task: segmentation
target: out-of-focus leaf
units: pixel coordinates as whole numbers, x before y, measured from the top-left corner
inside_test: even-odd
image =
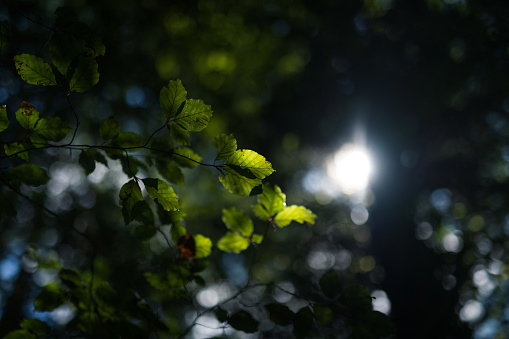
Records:
[[[172,240],[174,244],[177,244],[179,239],[187,234],[187,232],[185,228],[180,223],[176,223],[171,225],[171,234]]]
[[[160,102],[162,110],[164,114],[167,118],[174,117],[177,113],[180,107],[186,100],[187,92],[182,84],[180,78],[175,80],[171,80],[165,87],[163,87],[160,93]]]
[[[228,319],[227,312],[219,307],[215,309],[214,312],[218,320],[218,321],[222,323],[227,321]]]
[[[178,200],[178,209],[173,211],[166,211],[161,205],[157,205],[157,209],[160,222],[165,225],[174,224],[181,222],[186,216],[186,215],[183,202],[180,200]]]
[[[260,179],[250,179],[240,175],[237,172],[226,166],[222,166],[223,171],[226,172],[225,176],[219,175],[219,180],[223,185],[230,193],[242,196],[249,196],[251,192],[254,188],[262,183]]]
[[[154,224],[154,218],[153,213],[146,201],[142,200],[135,203],[131,211],[132,218],[133,220],[137,220],[145,224],[152,225]]]
[[[112,141],[112,145],[121,148],[125,149],[129,152],[135,151],[139,147],[144,145],[145,141],[141,136],[133,132],[120,132]]]
[[[212,116],[212,111],[210,105],[205,105],[202,100],[190,99],[186,101],[186,102],[181,113],[171,118],[171,121],[179,125],[183,128],[188,131],[201,131],[208,125],[209,121]]]
[[[314,317],[310,307],[304,307],[297,312],[293,325],[294,325],[294,333],[295,337],[299,339],[303,338],[307,338],[309,333],[313,331],[313,321]]]
[[[23,80],[30,84],[37,85],[57,85],[56,79],[54,74],[49,64],[48,64],[42,59],[36,56],[28,54],[23,54],[14,56],[14,61],[16,70]]]
[[[337,274],[334,270],[330,270],[323,274],[320,279],[319,284],[320,288],[323,293],[330,298],[334,298],[335,296],[339,295],[341,291],[341,287],[342,283]]]
[[[290,310],[287,306],[278,303],[274,303],[265,306],[269,314],[270,320],[279,325],[284,326],[288,325],[292,323],[296,317],[296,314]]]
[[[199,259],[207,257],[211,254],[212,250],[212,241],[208,238],[202,235],[199,234],[194,236],[194,237],[196,249],[195,259]]]
[[[44,336],[49,334],[51,330],[48,324],[38,319],[23,319],[20,324],[20,327],[23,329],[30,331],[30,332],[39,336]]]
[[[158,179],[146,178],[148,179],[143,179],[148,195],[164,208],[164,210],[169,211],[174,211],[178,209],[179,205],[177,197],[172,187],[168,186],[163,180]]]
[[[224,134],[220,134],[213,139],[212,143],[218,151],[218,153],[215,160],[224,160],[231,156],[235,152],[237,148],[237,142],[233,134],[228,135]]]
[[[252,234],[250,239],[251,239],[252,242],[256,244],[261,244],[261,241],[262,243],[264,237],[263,236],[263,235],[256,234]]]
[[[175,153],[170,157],[177,163],[183,167],[192,168],[196,167],[202,159],[203,158],[190,149],[186,147],[176,147],[178,148],[174,148],[172,152]]]
[[[169,286],[168,282],[165,276],[159,273],[147,272],[144,275],[147,280],[151,286],[157,289],[162,291],[166,290]]]
[[[28,161],[28,154],[27,152],[23,152],[25,149],[23,145],[17,142],[13,142],[15,143],[9,143],[4,145],[4,150],[6,155],[9,156],[14,154],[18,157],[26,161]]]
[[[69,269],[61,269],[58,275],[61,281],[67,286],[72,289],[79,288],[83,286],[82,280],[80,276],[76,271]]]
[[[340,302],[352,310],[358,312],[366,312],[372,309],[372,298],[369,292],[365,287],[358,285],[352,285],[345,288],[340,297],[338,302]]]
[[[0,105],[0,132],[4,131],[9,125],[9,122],[6,109],[6,105]]]
[[[79,62],[69,83],[69,90],[76,92],[84,92],[92,88],[96,84],[98,83],[99,79],[98,65],[94,58],[81,58]]]
[[[27,330],[23,329],[19,329],[21,330],[16,330],[9,333],[5,336],[4,335],[3,339],[37,339],[38,337]]]
[[[32,130],[36,124],[39,119],[39,113],[32,104],[28,103],[30,102],[23,101],[20,106],[20,107],[15,113],[16,118],[22,127],[28,130]]]
[[[216,245],[221,250],[227,252],[232,252],[239,253],[248,248],[250,243],[248,239],[236,233],[231,232],[227,232],[224,236],[219,239]]]
[[[120,126],[118,122],[117,116],[112,116],[103,120],[100,124],[100,135],[103,140],[109,140],[115,138],[120,132]]]
[[[263,185],[263,193],[258,196],[258,204],[254,205],[253,208],[255,213],[259,218],[263,220],[267,220],[279,212],[283,211],[285,208],[286,195],[285,195],[278,186]]]
[[[376,338],[380,337],[387,337],[395,333],[395,328],[394,324],[388,316],[378,311],[371,311],[364,319],[371,329],[371,333],[372,332]]]
[[[146,166],[145,162],[142,161],[132,156],[130,157],[125,156],[120,158],[121,165],[124,172],[129,178],[133,177],[138,173],[140,168],[147,170],[147,166]]]
[[[278,213],[274,219],[275,223],[280,227],[288,226],[292,221],[297,221],[295,222],[301,223],[305,222],[309,224],[314,224],[316,217],[310,210],[302,206],[294,205],[287,207],[282,211]]]
[[[65,298],[62,292],[58,291],[49,290],[45,289],[40,292],[38,296],[34,301],[35,310],[40,312],[45,311],[51,311],[60,306],[66,302]]]
[[[131,231],[131,236],[136,239],[140,241],[143,241],[148,240],[154,236],[156,232],[155,226],[151,225],[142,224]]]
[[[225,165],[234,165],[250,171],[255,177],[259,179],[263,179],[275,171],[272,168],[271,163],[266,160],[263,156],[251,150],[240,149],[236,151],[226,160]]]
[[[32,186],[39,186],[45,184],[49,179],[47,172],[43,169],[33,164],[27,163],[13,168],[8,171],[4,173],[13,180],[17,182],[21,182],[27,185]]]
[[[181,170],[175,162],[168,159],[164,157],[158,157],[155,161],[156,168],[161,176],[165,179],[170,182],[181,186],[185,186],[184,176]]]
[[[86,176],[87,175],[88,175],[94,171],[96,167],[96,162],[100,162],[106,166],[108,166],[107,160],[106,159],[103,154],[98,151],[94,149],[88,149],[90,150],[83,151],[80,153],[79,160],[80,165],[84,168]]]
[[[248,333],[255,333],[258,329],[258,321],[254,320],[250,313],[246,311],[242,310],[231,315],[227,321],[234,329],[242,331]]]
[[[45,118],[40,118],[33,130],[34,134],[31,136],[31,140],[34,144],[38,141],[42,139],[44,141],[59,141],[66,137],[71,129],[66,122],[62,121],[59,117],[49,117]]]
[[[129,224],[133,220],[132,215],[132,209],[135,204],[140,201],[143,201],[143,197],[140,188],[138,184],[135,180],[131,180],[123,185],[121,189],[119,194],[120,202],[119,202],[122,207],[122,213],[124,217],[125,225]]]
[[[313,308],[314,316],[318,324],[322,326],[330,326],[332,323],[334,316],[332,309],[326,306],[318,305],[313,305]]]
[[[223,209],[222,214],[222,221],[226,224],[227,228],[233,231],[239,233],[245,237],[249,237],[254,229],[253,223],[250,217],[243,212],[233,207],[228,209]]]
[[[0,24],[0,48],[2,52],[7,46],[9,40],[10,32],[10,26],[8,22],[6,21],[1,21]]]

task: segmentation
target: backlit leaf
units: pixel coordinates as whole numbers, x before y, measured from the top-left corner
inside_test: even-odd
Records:
[[[168,281],[167,281],[166,277],[161,274],[157,273],[147,272],[145,273],[144,274],[147,281],[148,281],[151,286],[159,290],[163,291],[169,287]]]
[[[250,313],[246,311],[242,310],[233,314],[229,317],[228,322],[234,329],[242,331],[248,333],[255,333],[258,329],[258,321],[254,320]]]
[[[28,161],[28,154],[27,152],[23,152],[24,150],[24,146],[18,142],[14,142],[14,143],[5,144],[4,147],[5,155],[10,156],[14,154],[18,157],[26,161]]]
[[[252,234],[250,239],[251,239],[252,242],[256,244],[261,244],[261,243],[263,240],[263,235],[256,234]]]
[[[143,201],[143,197],[140,188],[138,184],[135,180],[131,180],[123,185],[120,191],[119,196],[120,201],[119,202],[122,207],[122,212],[124,219],[126,225],[133,220],[132,215],[132,209],[135,204],[139,201]]]
[[[128,131],[130,132],[122,132],[117,135],[117,137],[112,140],[112,145],[116,146],[117,147],[126,149],[129,152],[134,151],[138,149],[137,147],[143,146],[145,142],[145,140],[139,135],[133,132]]]
[[[0,105],[0,132],[4,131],[9,125],[9,122],[6,109],[6,105]]]
[[[222,166],[223,171],[226,172],[225,176],[219,175],[219,180],[227,190],[231,193],[242,196],[249,196],[254,187],[258,186],[262,183],[260,179],[250,179],[242,176],[232,169],[227,166]]]
[[[47,172],[43,169],[33,164],[27,163],[13,168],[6,172],[5,171],[6,175],[15,181],[24,183],[30,186],[39,186],[45,184],[49,179]]]
[[[224,134],[220,134],[213,139],[212,143],[218,151],[218,153],[215,160],[224,160],[231,156],[235,152],[237,148],[237,142],[233,134],[228,135]]]
[[[66,301],[62,292],[60,291],[56,291],[45,289],[40,292],[38,296],[33,303],[35,310],[40,312],[45,311],[51,311],[65,303]]]
[[[297,221],[295,222],[301,223],[305,222],[309,224],[314,224],[316,217],[310,210],[302,206],[294,205],[287,207],[282,211],[278,213],[274,219],[275,223],[280,227],[288,226],[292,221]]]
[[[15,67],[18,73],[21,77],[25,81],[30,84],[37,85],[57,85],[56,79],[54,74],[49,64],[48,64],[42,59],[36,56],[28,54],[22,54],[14,56]]]
[[[180,79],[172,80],[164,87],[163,87],[160,93],[160,102],[163,113],[168,118],[175,116],[179,108],[186,100],[187,92],[183,86]]]
[[[236,233],[231,232],[227,232],[224,236],[219,239],[217,243],[217,247],[221,250],[227,252],[232,252],[239,253],[244,250],[248,248],[250,243],[248,239]]]
[[[168,126],[170,133],[171,138],[178,144],[183,145],[190,145],[190,137],[188,131],[183,128],[177,124],[175,123],[169,123]]]
[[[103,140],[109,140],[115,138],[120,132],[120,126],[118,122],[117,116],[111,116],[111,117],[104,119],[100,124],[100,135]]]
[[[211,254],[212,250],[212,241],[208,238],[202,235],[199,234],[194,236],[194,237],[196,249],[195,259],[199,259],[207,257]]]
[[[28,103],[30,102],[23,101],[20,106],[20,107],[15,113],[16,118],[22,127],[28,130],[32,130],[39,119],[39,113],[32,104]]]
[[[59,141],[66,137],[71,129],[66,122],[62,121],[59,117],[48,117],[39,119],[34,129],[33,128],[34,133],[32,138],[42,139],[48,141]]]
[[[262,179],[274,172],[272,168],[271,163],[266,160],[263,156],[251,150],[240,149],[242,150],[238,150],[226,160],[225,165],[235,165],[248,170],[257,178]]]
[[[281,190],[278,186],[263,185],[263,194],[258,195],[258,204],[254,205],[253,208],[255,213],[259,218],[263,220],[267,220],[279,212],[281,212],[285,207],[286,196]]]
[[[163,207],[167,211],[174,211],[178,209],[179,205],[177,197],[172,187],[169,186],[163,181],[159,179],[146,178],[148,179],[143,179],[148,195]]]
[[[69,83],[69,90],[76,92],[84,92],[92,88],[96,84],[98,83],[99,79],[98,65],[94,58],[81,58],[79,62]]]
[[[188,99],[181,113],[171,118],[171,121],[178,124],[184,129],[188,131],[201,131],[207,126],[212,115],[212,111],[210,105],[205,105],[202,100]]]
[[[173,160],[181,166],[183,167],[192,168],[196,167],[202,159],[203,158],[190,149],[186,147],[178,147],[173,149],[173,155],[171,155],[171,159]]]
[[[234,232],[238,232],[245,237],[249,237],[254,229],[252,220],[244,212],[240,211],[233,207],[228,209],[223,209],[222,214],[222,221],[226,224],[227,228]]]

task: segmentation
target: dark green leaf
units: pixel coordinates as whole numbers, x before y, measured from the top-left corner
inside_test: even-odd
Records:
[[[303,338],[307,338],[309,333],[313,331],[313,315],[312,310],[308,307],[304,307],[297,312],[293,325],[294,325],[294,334],[297,339]]]
[[[262,194],[258,196],[258,204],[254,205],[253,208],[256,215],[263,220],[267,220],[269,219],[279,212],[281,212],[285,207],[286,196],[281,190],[278,186],[264,185]]]
[[[140,188],[138,184],[135,180],[132,180],[127,183],[123,185],[121,189],[119,194],[120,202],[119,202],[122,207],[122,211],[124,219],[126,225],[133,220],[132,215],[132,209],[135,204],[140,201],[143,201],[143,197]]]
[[[8,22],[6,21],[1,21],[0,24],[0,49],[3,51],[7,46],[9,40],[10,32],[10,26]]]
[[[14,154],[18,157],[26,161],[28,161],[28,153],[23,151],[25,150],[25,149],[23,145],[17,142],[6,144],[4,146],[5,155],[10,156]]]
[[[171,138],[178,144],[183,145],[190,145],[190,137],[188,131],[183,128],[179,125],[175,123],[169,123],[168,126],[170,133]]]
[[[132,237],[141,241],[149,240],[151,238],[155,235],[157,231],[155,227],[152,225],[142,224],[131,231],[131,235]]]
[[[330,270],[323,274],[319,281],[319,285],[321,290],[324,294],[330,298],[333,298],[339,294],[341,290],[341,281],[337,274],[334,270]]]
[[[329,326],[333,323],[334,315],[332,309],[326,306],[318,305],[313,305],[314,316],[318,324],[322,326]]]
[[[172,211],[165,211],[161,205],[157,205],[157,208],[159,219],[161,223],[166,225],[178,223],[182,221],[186,216],[185,210],[184,209],[184,205],[182,201],[178,199],[178,206],[179,204],[178,210]]]
[[[105,119],[101,122],[100,127],[100,135],[103,140],[109,140],[115,138],[120,132],[120,126],[118,122],[117,116],[112,116],[110,117]]]
[[[146,170],[147,168],[146,164],[142,161],[141,161],[136,158],[131,156],[132,157],[130,157],[125,156],[120,158],[120,160],[124,173],[130,178],[137,174],[140,168],[142,168]]]
[[[43,336],[49,334],[51,330],[48,324],[38,319],[25,319],[21,321],[20,326],[21,328],[29,331],[30,332],[39,336]]]
[[[80,276],[76,271],[68,269],[61,269],[58,274],[61,281],[67,286],[72,289],[78,288],[82,288],[83,284]]]
[[[57,85],[56,79],[54,74],[49,64],[48,64],[42,59],[36,56],[28,54],[22,54],[14,56],[15,67],[18,73],[21,77],[25,81],[30,84],[37,85]]]
[[[59,117],[49,117],[45,118],[40,118],[33,130],[35,132],[31,137],[33,143],[35,138],[42,139],[45,141],[59,141],[63,139],[68,134],[71,129],[66,122],[62,121]]]
[[[6,109],[6,105],[0,105],[0,132],[4,131],[9,125],[9,122]]]
[[[183,167],[192,168],[196,167],[202,159],[203,158],[190,149],[186,147],[176,147],[178,148],[174,148],[172,152],[175,154],[170,157],[178,164]]]
[[[163,180],[157,179],[148,178],[143,180],[147,192],[150,197],[159,204],[167,211],[173,211],[177,210],[180,206],[176,195],[172,187],[168,186]]]
[[[237,142],[233,134],[228,135],[224,134],[220,134],[213,139],[212,143],[218,151],[218,153],[215,160],[224,160],[231,156],[235,152],[237,148]]]
[[[181,170],[176,163],[168,159],[161,157],[156,157],[155,164],[156,168],[161,176],[168,181],[172,183],[177,185],[184,186],[185,182],[184,181],[184,176]]]
[[[218,320],[218,321],[222,323],[227,321],[228,319],[227,312],[224,310],[220,308],[216,308],[214,311],[215,314]]]
[[[250,241],[246,238],[236,233],[231,232],[227,232],[224,236],[219,239],[216,245],[221,250],[227,252],[232,252],[239,253],[249,247]]]
[[[159,290],[163,291],[167,289],[168,289],[169,285],[167,280],[165,276],[159,273],[147,272],[144,275],[147,280],[151,286]]]
[[[174,244],[177,244],[179,239],[187,234],[187,232],[185,228],[179,223],[173,223],[171,227],[171,234],[172,240]]]
[[[39,113],[32,104],[25,101],[23,101],[20,106],[20,107],[15,113],[16,118],[22,127],[28,130],[32,130],[36,124],[39,119]]]
[[[40,312],[45,311],[51,311],[65,303],[66,301],[62,292],[58,291],[49,290],[45,289],[39,293],[38,297],[34,300],[34,304],[35,310]]]
[[[258,321],[254,320],[250,313],[242,310],[233,314],[229,317],[228,322],[234,329],[242,331],[248,333],[255,333],[258,329]]]
[[[370,311],[365,320],[370,326],[373,332],[377,338],[381,336],[383,337],[387,337],[395,333],[395,328],[393,323],[390,318],[386,315],[378,311]]]
[[[84,92],[92,88],[99,80],[98,63],[92,58],[81,58],[79,62],[69,83],[69,90],[77,92]]]
[[[183,104],[185,105],[187,93],[179,78],[175,80],[171,80],[165,87],[163,87],[160,93],[160,102],[162,110],[164,114],[167,118],[174,117],[177,113],[181,105]]]
[[[33,164],[27,164],[22,164],[18,166],[13,168],[5,173],[13,180],[17,182],[21,182],[27,185],[32,186],[39,186],[45,184],[49,179],[49,177],[44,169],[42,169]]]
[[[112,141],[112,145],[121,148],[126,149],[128,152],[137,150],[140,147],[144,145],[145,141],[141,136],[133,132],[120,132]]]
[[[309,224],[314,224],[316,217],[310,210],[302,206],[293,205],[286,208],[282,211],[277,214],[274,220],[279,227],[283,227],[289,225],[293,221],[297,221],[295,222],[301,223],[305,222]]]
[[[243,212],[236,209],[236,208],[232,207],[232,208],[222,210],[222,221],[226,224],[227,228],[234,232],[238,232],[245,237],[249,237],[254,230],[253,223],[250,217]]]
[[[131,215],[133,220],[137,220],[145,224],[153,225],[154,223],[154,218],[153,213],[146,201],[142,200],[135,203],[131,210]]]
[[[360,312],[366,312],[371,310],[372,306],[372,298],[369,292],[365,287],[358,285],[353,285],[346,288],[341,295],[339,299],[340,302],[352,310]]]
[[[103,154],[98,151],[94,149],[88,149],[90,150],[83,151],[80,153],[79,160],[80,165],[84,168],[86,175],[88,175],[94,171],[96,167],[96,162],[100,162],[106,166],[108,166],[107,161]]]
[[[296,317],[296,314],[290,310],[287,306],[277,303],[273,303],[265,306],[268,312],[269,312],[269,316],[272,321],[278,325],[285,326],[293,323]]]
[[[16,330],[9,333],[5,336],[4,335],[3,339],[37,339],[37,336],[31,333],[27,330]]]

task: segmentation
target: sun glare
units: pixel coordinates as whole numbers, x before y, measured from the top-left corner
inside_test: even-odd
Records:
[[[329,174],[339,186],[339,187],[344,194],[350,195],[362,192],[367,188],[371,171],[371,162],[367,152],[361,147],[350,144],[345,144],[333,157],[329,162],[327,168]]]

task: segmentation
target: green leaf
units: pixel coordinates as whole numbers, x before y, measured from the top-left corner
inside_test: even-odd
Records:
[[[38,337],[27,330],[23,330],[19,329],[21,330],[17,330],[10,332],[5,336],[1,339],[37,339]]]
[[[196,251],[195,258],[198,259],[204,258],[210,256],[210,255],[212,251],[212,241],[208,238],[202,235],[199,234],[194,236],[195,244]]]
[[[43,336],[49,334],[51,330],[48,324],[38,319],[23,319],[20,324],[20,327],[29,331],[34,334],[38,335],[39,336]]]
[[[0,132],[4,131],[9,125],[9,122],[6,109],[6,105],[0,105]]]
[[[263,235],[256,234],[252,234],[250,239],[251,239],[252,242],[259,245],[263,240]]]
[[[269,314],[270,320],[277,324],[277,325],[286,326],[293,323],[293,322],[296,317],[295,313],[290,310],[287,306],[278,303],[274,303],[265,306]]]
[[[154,225],[154,217],[152,209],[149,206],[145,200],[143,200],[135,203],[131,210],[131,215],[133,220],[136,220],[149,225]]]
[[[205,105],[202,100],[188,99],[182,111],[179,115],[172,117],[170,121],[178,124],[184,129],[188,131],[201,131],[207,126],[212,115],[211,105]]]
[[[294,205],[287,207],[282,211],[277,214],[274,220],[279,227],[283,227],[289,225],[293,221],[297,221],[295,222],[301,223],[305,222],[309,224],[314,224],[316,217],[310,210],[302,206]]]
[[[179,223],[176,223],[172,224],[170,233],[171,233],[172,240],[174,244],[177,244],[179,239],[187,234],[187,232],[185,228]]]
[[[308,334],[313,330],[313,319],[314,319],[312,311],[310,307],[304,307],[297,312],[293,325],[294,325],[294,331],[293,333],[297,339],[304,338],[308,338]]]
[[[184,181],[184,176],[181,170],[176,163],[168,159],[160,157],[156,157],[155,164],[156,168],[161,176],[168,181],[172,183],[177,185],[184,186],[185,182]]]
[[[23,101],[20,106],[20,107],[15,113],[16,118],[22,127],[28,130],[32,130],[36,124],[39,119],[39,113],[32,104],[28,103],[30,102]]]
[[[122,213],[124,217],[125,225],[129,224],[133,220],[132,213],[133,206],[139,201],[143,201],[143,197],[140,188],[138,184],[135,180],[131,180],[123,185],[120,191],[119,196],[120,202],[119,202],[122,207]]]
[[[183,167],[192,168],[196,167],[202,159],[202,157],[197,154],[190,149],[186,147],[178,147],[173,149],[174,156],[173,154],[171,157],[172,161],[173,160],[181,166]]]
[[[235,165],[240,167],[243,169],[248,169],[256,178],[263,179],[267,176],[274,172],[270,162],[266,161],[265,157],[251,150],[240,149],[242,150],[238,150],[226,160],[225,165]]]
[[[332,309],[326,306],[318,305],[313,305],[313,309],[314,317],[319,325],[324,326],[329,326],[333,323],[334,315]]]
[[[80,165],[84,168],[86,176],[90,174],[95,170],[96,166],[96,162],[100,162],[106,166],[108,166],[107,161],[103,154],[98,151],[94,149],[88,149],[90,150],[83,151],[80,153],[79,160]]]
[[[179,125],[175,123],[169,123],[168,126],[170,133],[171,138],[178,144],[183,145],[190,145],[190,137],[188,131],[183,128]]]
[[[141,180],[144,182],[148,195],[164,208],[164,210],[169,211],[174,211],[178,209],[179,205],[177,197],[172,187],[168,186],[163,180],[157,179],[148,178]]]
[[[321,276],[319,281],[319,285],[322,292],[329,298],[333,298],[339,294],[341,290],[342,283],[337,274],[334,270],[330,270]]]
[[[58,275],[60,279],[65,285],[71,289],[80,288],[82,288],[84,285],[79,274],[76,271],[68,269],[61,269]]]
[[[60,291],[56,291],[45,289],[39,293],[38,297],[34,300],[34,304],[35,310],[40,312],[45,311],[51,311],[65,303],[66,301],[62,292]]]
[[[221,250],[227,252],[232,252],[239,253],[244,250],[248,248],[250,243],[248,239],[236,233],[231,232],[227,232],[224,236],[219,239],[217,243],[217,247]]]
[[[223,166],[221,167],[225,173],[226,172],[225,176],[219,175],[219,180],[223,185],[230,193],[242,196],[249,196],[251,192],[254,188],[262,183],[260,179],[251,179],[246,177],[239,174],[235,171],[227,166]]]
[[[358,285],[353,285],[344,289],[344,290],[339,299],[340,302],[349,308],[354,311],[361,312],[366,312],[371,310],[372,306],[372,298],[369,292],[365,287]]]
[[[145,141],[141,136],[133,132],[122,132],[117,135],[112,141],[112,145],[121,148],[125,149],[129,152],[137,150],[140,147],[144,145]]]
[[[163,207],[161,205],[157,205],[157,209],[159,218],[161,223],[166,225],[171,224],[173,225],[182,221],[186,216],[186,215],[183,202],[181,200],[177,200],[179,205],[178,210],[172,211],[165,211]]]
[[[30,186],[39,186],[44,184],[50,179],[45,170],[33,164],[26,163],[13,168],[8,171],[4,173],[14,181],[23,183]]]
[[[238,232],[245,237],[250,237],[254,229],[252,220],[244,212],[240,211],[233,207],[231,208],[222,210],[222,221],[226,224],[227,228],[234,232]]]
[[[98,65],[94,58],[81,58],[79,62],[69,83],[69,90],[77,92],[84,92],[92,88],[96,84],[98,83],[99,79]]]
[[[33,130],[34,134],[31,136],[31,140],[34,144],[34,140],[55,141],[59,141],[67,136],[71,129],[66,122],[62,121],[59,117],[48,117],[46,118],[40,118]]]
[[[18,73],[21,77],[25,81],[30,84],[37,85],[57,85],[56,79],[54,74],[49,64],[48,64],[42,59],[36,56],[28,54],[22,54],[14,56],[15,67]]]
[[[246,311],[242,310],[233,314],[229,317],[228,322],[234,329],[242,331],[248,333],[255,333],[258,329],[258,321],[254,320],[250,313]]]
[[[233,134],[228,135],[224,134],[220,134],[213,139],[212,143],[218,151],[218,153],[215,160],[224,160],[231,156],[235,152],[237,148],[237,142]]]
[[[120,132],[120,126],[118,121],[117,116],[110,116],[110,117],[103,120],[100,124],[100,135],[103,140],[109,140],[114,138],[117,137]]]
[[[157,273],[147,272],[143,274],[151,286],[157,289],[162,291],[166,290],[169,286],[168,282],[166,278],[166,277],[161,274]]]
[[[10,27],[8,22],[6,21],[1,21],[0,24],[0,49],[3,51],[7,46],[9,38],[10,32]]]
[[[18,157],[26,161],[28,161],[28,154],[27,152],[23,152],[25,149],[23,145],[17,142],[6,144],[4,146],[5,155],[10,156],[14,154]]]
[[[183,86],[180,79],[172,80],[164,87],[163,87],[160,93],[160,102],[162,110],[166,117],[169,118],[173,117],[176,115],[179,108],[182,104],[186,102],[187,92]]]
[[[254,205],[253,208],[256,216],[263,220],[267,220],[279,212],[283,211],[285,208],[286,195],[285,195],[278,186],[263,185],[263,193],[258,196],[258,204]]]
[[[124,173],[130,178],[137,174],[139,170],[139,168],[147,169],[146,164],[143,162],[134,157],[129,157],[125,156],[127,157],[121,157],[120,160]]]

